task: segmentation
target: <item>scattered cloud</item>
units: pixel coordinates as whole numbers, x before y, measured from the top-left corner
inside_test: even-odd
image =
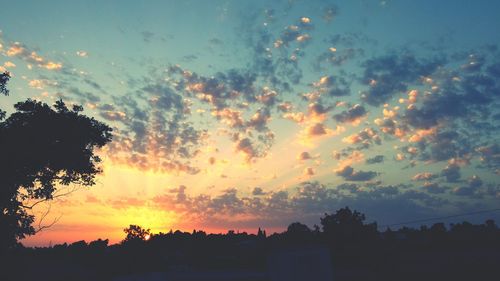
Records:
[[[335,171],[336,175],[339,176],[348,181],[367,181],[371,180],[376,177],[379,173],[372,171],[354,171],[354,169],[350,166],[345,166]]]
[[[369,158],[366,160],[366,164],[373,164],[382,163],[384,161],[385,157],[384,155],[377,155],[371,158]]]

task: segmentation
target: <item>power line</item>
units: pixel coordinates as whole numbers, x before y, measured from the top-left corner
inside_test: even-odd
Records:
[[[446,216],[423,219],[416,220],[404,222],[383,225],[379,226],[382,228],[407,224],[411,224],[425,222],[439,220],[447,219],[452,218],[465,216],[474,215],[485,213],[495,212],[496,211],[500,211],[500,208],[494,208],[496,209],[481,210],[473,212],[459,214]]]

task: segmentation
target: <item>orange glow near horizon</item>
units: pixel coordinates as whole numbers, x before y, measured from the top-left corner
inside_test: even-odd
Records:
[[[211,168],[204,171],[204,177],[196,182],[188,178],[163,172],[144,171],[121,164],[115,164],[105,161],[103,165],[103,173],[97,177],[96,185],[91,187],[79,187],[75,192],[38,206],[34,211],[37,220],[50,204],[51,211],[41,225],[46,225],[57,219],[57,223],[50,227],[34,235],[20,241],[26,246],[46,246],[64,243],[70,243],[82,240],[89,242],[98,239],[109,239],[110,244],[119,243],[125,236],[123,229],[133,224],[150,230],[152,234],[165,233],[178,230],[190,232],[195,229],[204,231],[208,233],[227,233],[231,228],[208,226],[190,217],[184,217],[188,214],[176,212],[175,205],[158,206],[153,202],[153,198],[167,193],[171,189],[184,184],[193,187],[188,191],[194,195],[200,192],[210,195],[215,196],[228,187],[232,186],[231,182],[238,182],[238,177],[231,179],[224,179],[230,184],[217,188],[203,189],[203,186],[208,186],[212,183],[219,181],[221,173],[232,169],[232,173],[236,175],[238,170],[242,175],[251,167],[243,162],[239,165],[231,165],[220,161]],[[256,233],[258,228],[234,228],[238,232]],[[269,176],[260,177],[257,182],[264,182],[273,181],[275,176]],[[286,185],[295,184],[300,178],[286,179]],[[290,162],[285,157],[276,162],[284,165]],[[260,163],[266,167],[272,167],[270,163]],[[267,231],[278,231],[282,228],[274,228]],[[289,158],[296,158],[290,153]],[[249,218],[239,218],[245,220]]]
[[[381,225],[424,218],[429,214],[438,216],[500,207],[500,38],[491,23],[500,21],[492,9],[454,9],[451,16],[428,18],[428,5],[418,5],[416,1],[279,1],[268,1],[180,1],[174,5],[168,1],[140,4],[125,0],[118,5],[91,5],[85,1],[58,1],[57,6],[38,1],[15,1],[0,8],[0,149],[0,163],[12,169],[0,169],[0,188],[7,188],[2,202],[39,194],[31,191],[55,176],[55,181],[68,179],[57,174],[65,169],[89,172],[87,149],[74,149],[65,143],[67,132],[58,125],[77,120],[73,129],[84,135],[78,141],[100,158],[101,174],[95,175],[93,186],[58,186],[54,199],[28,210],[35,217],[34,228],[44,230],[20,241],[28,246],[43,246],[86,240],[107,239],[116,244],[125,237],[124,229],[135,224],[153,233],[200,230],[210,233],[225,233],[229,230],[255,233],[260,226],[269,234],[286,229],[288,225],[297,221],[313,227],[323,215],[350,206]],[[41,137],[27,139],[22,133],[43,121],[51,130],[33,132]],[[75,110],[83,118],[60,117],[59,100]],[[111,128],[112,139],[103,144],[95,135]],[[449,4],[432,5],[441,16],[451,11]],[[40,120],[22,117],[41,110]],[[392,14],[398,15],[398,24],[387,24]],[[28,188],[15,194],[15,183]],[[62,155],[66,149],[81,156]],[[56,110],[57,115],[47,114],[49,108]],[[4,210],[16,205],[2,203]],[[27,99],[45,104],[34,106]],[[79,174],[81,183],[90,178]],[[417,19],[424,28],[414,27]],[[89,123],[83,115],[97,121]]]

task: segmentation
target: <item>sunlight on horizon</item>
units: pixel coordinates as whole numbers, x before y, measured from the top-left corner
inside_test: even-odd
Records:
[[[292,222],[301,221],[310,226],[317,224],[321,215],[349,206],[367,214],[368,219],[383,224],[499,207],[500,193],[500,109],[500,34],[490,26],[500,25],[498,15],[500,4],[488,0],[462,6],[450,1],[260,1],[153,1],[139,4],[133,1],[111,1],[107,3],[16,1],[0,9],[0,72],[9,71],[12,77],[7,85],[11,95],[0,97],[0,108],[11,114],[15,103],[31,98],[51,105],[60,99],[69,104],[84,105],[83,113],[113,127],[113,140],[99,151],[103,173],[97,176],[95,185],[55,199],[42,225],[58,219],[55,225],[21,241],[29,246],[102,238],[117,242],[124,238],[123,229],[133,224],[152,229],[153,233],[193,229],[225,232],[230,229],[254,232],[259,228],[282,231]],[[38,221],[50,205],[41,204],[34,211]]]

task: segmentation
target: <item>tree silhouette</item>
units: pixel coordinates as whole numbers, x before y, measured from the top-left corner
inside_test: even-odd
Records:
[[[5,72],[0,74],[0,93],[6,95],[10,94],[9,93],[9,91],[6,86],[7,83],[10,78],[10,74],[7,72]]]
[[[311,231],[311,229],[306,225],[299,222],[295,222],[291,224],[290,224],[287,229],[287,233],[296,234],[294,233],[299,234],[310,233]]]
[[[376,223],[364,224],[365,219],[365,215],[357,211],[351,211],[348,206],[340,209],[334,214],[326,214],[320,220],[322,226],[323,232],[326,236],[328,240],[332,240],[336,244],[348,243],[364,241],[364,242],[371,241],[377,234],[377,227]]]
[[[126,234],[126,236],[122,243],[128,243],[138,241],[144,241],[150,238],[150,234],[151,236],[150,229],[145,229],[138,225],[130,225],[129,227],[124,229],[124,231]]]
[[[6,97],[9,93],[9,91],[6,86],[6,85],[10,78],[10,74],[7,72],[0,74],[0,94],[6,95]],[[6,113],[0,109],[0,121],[4,119]]]
[[[70,110],[61,100],[57,101],[53,108],[44,103],[29,99],[14,105],[16,111],[0,123],[0,180],[0,230],[0,249],[16,245],[16,240],[35,233],[33,226],[34,216],[26,212],[40,202],[52,199],[58,187],[73,184],[79,184],[85,186],[93,186],[95,177],[102,170],[97,166],[101,159],[94,153],[94,149],[103,146],[111,140],[111,128],[93,118],[80,114],[83,108],[75,105]],[[5,83],[9,78],[4,75],[1,80],[3,84],[0,88],[5,93]]]
[[[197,280],[188,277],[195,273],[202,274],[209,271],[249,273],[253,274],[260,272],[266,277],[276,268],[268,261],[288,255],[297,262],[284,269],[295,271],[295,267],[307,268],[318,261],[329,261],[327,250],[332,263],[322,262],[324,266],[330,266],[339,274],[334,280],[492,280],[491,276],[499,276],[498,258],[500,251],[500,230],[492,219],[478,225],[465,222],[452,225],[448,228],[442,223],[416,228],[405,227],[378,232],[374,225],[364,223],[364,215],[346,207],[322,218],[323,228],[327,229],[328,234],[317,228],[311,230],[307,225],[297,222],[290,224],[286,231],[265,236],[263,230],[258,231],[258,235],[232,231],[217,234],[196,230],[191,233],[178,230],[154,235],[139,225],[131,225],[124,230],[126,237],[120,244],[108,245],[108,240],[83,241],[43,248],[17,248],[5,253],[0,252],[0,280],[54,280],[54,275],[59,280],[114,280],[129,275],[139,279],[154,272],[163,272],[167,270],[166,274],[174,274],[172,280]],[[342,233],[341,229],[351,229],[354,239],[338,240],[334,233]],[[268,280],[247,276],[237,280]],[[301,280],[318,280],[309,277]]]
[[[266,231],[261,229],[260,226],[258,229],[257,236],[259,239],[263,239],[263,238],[265,239],[267,235],[266,236]]]

